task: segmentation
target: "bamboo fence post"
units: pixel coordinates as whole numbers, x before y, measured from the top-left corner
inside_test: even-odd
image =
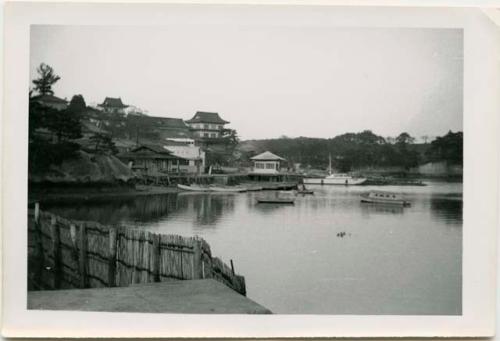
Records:
[[[153,237],[153,251],[152,249],[153,257],[153,281],[156,282],[160,282],[160,266],[161,248],[160,235],[158,234],[154,234]]]
[[[59,227],[57,223],[56,216],[51,214],[51,223],[50,227],[51,235],[51,252],[53,260],[53,270],[54,288],[59,290],[61,282],[61,268],[60,245],[60,234]]]
[[[235,276],[235,273],[233,261],[234,260],[230,259],[230,263],[233,276],[234,274]]]
[[[79,231],[79,261],[80,283],[80,288],[84,288],[88,287],[87,270],[88,261],[87,258],[87,240],[86,227],[85,223],[81,223]]]
[[[199,241],[196,237],[193,241],[193,251],[194,249],[193,258],[193,276],[192,274],[193,279],[198,279],[202,278],[203,274],[202,273],[202,267],[201,262],[202,264],[201,245],[201,241]]]
[[[116,267],[117,245],[117,232],[115,228],[109,228],[109,245],[108,268],[108,287],[116,287]]]
[[[71,223],[70,226],[70,235],[72,247],[71,252],[73,260],[77,265],[78,267],[78,257],[79,259],[78,251],[77,236],[77,232],[76,227],[74,223]]]

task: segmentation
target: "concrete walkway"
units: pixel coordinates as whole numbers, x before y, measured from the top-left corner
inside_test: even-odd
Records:
[[[201,280],[176,280],[164,282],[135,285],[127,287],[111,288],[81,289],[34,291],[28,291],[28,309],[118,312],[170,313],[229,314],[271,314],[269,310],[213,279],[205,279]]]

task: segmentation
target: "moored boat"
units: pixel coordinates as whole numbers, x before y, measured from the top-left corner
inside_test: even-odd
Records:
[[[359,185],[363,183],[368,179],[360,177],[354,177],[348,174],[342,173],[338,173],[336,174],[331,174],[323,178],[304,178],[303,180],[305,184],[310,184],[331,185]]]
[[[234,193],[245,192],[247,191],[247,189],[243,187],[229,187],[217,186],[213,186],[208,188],[211,189],[209,190],[216,192]]]
[[[268,199],[261,198],[257,199],[258,204],[259,203],[266,204],[294,204],[295,199],[280,198],[276,198]]]
[[[210,192],[211,190],[211,189],[207,187],[203,187],[198,185],[186,185],[178,184],[177,186],[178,188],[186,191],[201,192]]]
[[[372,191],[367,194],[361,195],[361,202],[364,203],[383,204],[387,204],[405,206],[409,206],[412,204],[408,201],[404,200],[403,195],[389,192],[376,191]]]
[[[329,175],[323,178],[304,178],[303,180],[304,184],[308,184],[331,185],[359,185],[365,182],[368,179],[361,177],[354,177],[348,174],[344,173],[333,173],[332,175],[332,171],[331,154],[329,160]]]
[[[246,187],[247,191],[262,191],[263,189],[263,187],[259,186],[249,186],[251,187]]]

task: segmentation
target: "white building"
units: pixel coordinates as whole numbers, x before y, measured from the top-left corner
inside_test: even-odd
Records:
[[[212,112],[204,112],[198,111],[193,117],[192,119],[185,121],[189,126],[193,132],[195,138],[200,139],[211,139],[218,138],[222,137],[222,132],[224,128],[224,125],[230,123],[221,118],[218,113]]]
[[[287,160],[270,152],[266,151],[266,152],[262,153],[251,158],[253,162],[253,166],[252,173],[257,174],[277,174],[279,173],[283,163]]]
[[[170,139],[165,141],[164,148],[174,155],[186,161],[181,162],[179,168],[181,172],[190,173],[201,174],[205,167],[205,152],[201,150],[200,146],[194,146],[194,140],[188,141],[183,140],[181,141],[177,141]]]

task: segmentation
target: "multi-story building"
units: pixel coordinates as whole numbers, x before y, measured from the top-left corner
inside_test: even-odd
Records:
[[[224,120],[220,117],[218,113],[212,112],[206,112],[198,111],[191,119],[186,121],[190,128],[193,132],[193,134],[196,139],[213,138],[218,138],[222,137],[222,132],[224,128],[224,125],[230,123],[230,122]]]
[[[121,99],[122,98],[116,98],[106,97],[103,103],[98,105],[103,111],[107,113],[124,115],[125,114],[124,109],[128,107],[128,105],[124,105]]]

